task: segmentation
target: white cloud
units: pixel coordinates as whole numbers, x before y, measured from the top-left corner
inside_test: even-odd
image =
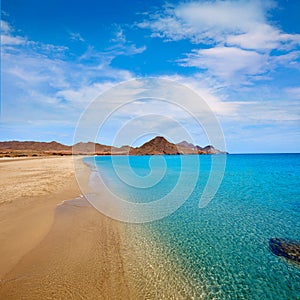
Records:
[[[285,90],[288,96],[293,99],[299,99],[300,101],[300,87],[289,87],[291,88],[286,88]]]
[[[145,134],[156,130],[156,134],[165,134],[169,136],[176,136],[179,140],[178,130],[175,130],[175,123],[177,128],[185,126],[187,131],[194,134],[199,137],[202,131],[201,126],[195,119],[196,116],[205,128],[211,135],[213,130],[218,130],[217,122],[214,114],[206,103],[193,90],[178,84],[176,82],[159,78],[143,78],[141,79],[133,80],[117,86],[102,95],[95,101],[91,103],[86,114],[82,119],[83,124],[78,127],[80,131],[80,137],[85,136],[91,138],[98,129],[96,127],[105,120],[99,136],[104,136],[108,131],[113,138],[119,129],[127,127],[127,122],[131,122],[132,126],[128,127],[131,134],[141,131]],[[218,134],[210,138],[217,140],[223,136]],[[141,121],[142,126],[138,126],[134,121],[135,119]],[[219,102],[216,97],[212,96],[209,100]],[[129,134],[125,134],[124,139],[129,138]],[[138,101],[134,103],[127,103],[134,100]],[[209,90],[205,91],[209,96]],[[217,145],[217,141],[213,144]]]
[[[71,32],[69,33],[70,35],[70,39],[76,41],[85,42],[84,38],[80,35],[80,33]]]
[[[235,45],[245,49],[267,50],[278,49],[284,50],[287,49],[292,49],[296,45],[300,44],[300,34],[287,34],[282,32],[278,29],[266,23],[263,23],[255,25],[245,33],[240,34],[230,35],[227,37],[226,42],[230,45]]]
[[[147,49],[146,46],[137,47],[135,44],[129,44],[127,45],[117,45],[110,48],[108,50],[109,53],[114,56],[125,55],[129,56],[142,53]]]
[[[3,29],[1,38],[10,39],[10,42],[2,46],[2,51],[1,55],[2,63],[2,88],[1,92],[2,106],[2,120],[40,120],[59,119],[64,120],[66,115],[72,119],[76,118],[84,106],[88,104],[93,98],[104,90],[116,83],[132,78],[131,73],[126,70],[114,68],[109,65],[115,54],[109,53],[102,53],[100,54],[93,50],[81,59],[69,61],[66,58],[65,52],[70,50],[66,46],[47,44],[36,41],[32,41],[20,36],[15,35],[15,30],[6,22],[2,21]],[[15,39],[20,39],[23,43],[11,42]],[[86,65],[85,60],[91,60]],[[17,112],[15,107],[18,107]]]
[[[16,30],[7,22],[1,19],[1,37],[2,53],[17,53],[34,51],[38,52],[42,55],[44,54],[48,55],[52,54],[53,56],[57,56],[61,55],[64,51],[68,50],[68,47],[59,45],[47,44],[36,41],[29,40],[28,38],[15,34]]]
[[[269,21],[270,15],[270,9],[275,7],[274,2],[256,0],[252,1],[238,0],[232,0],[226,1],[217,0],[213,1],[197,1],[185,2],[175,5],[166,5],[162,10],[150,15],[142,22],[137,25],[138,27],[152,30],[151,37],[158,37],[168,41],[176,41],[186,39],[195,45],[193,50],[182,59],[177,60],[181,65],[207,69],[209,73],[229,82],[234,80],[236,84],[248,82],[245,78],[256,75],[255,79],[266,71],[272,70],[279,64],[284,64],[288,67],[295,63],[299,56],[295,49],[300,46],[300,35],[286,33]],[[203,44],[207,45],[205,50]],[[202,45],[197,49],[198,44]]]
[[[1,20],[1,29],[2,33],[3,33],[7,34],[11,32],[12,30],[11,26],[8,24],[9,23],[3,20]]]
[[[234,32],[246,32],[256,24],[264,21],[264,17],[259,6],[256,5],[255,1],[251,2],[241,1],[217,1],[215,2],[193,2],[185,4],[182,4],[175,8],[174,13],[178,20],[180,20],[186,29],[189,29],[195,42],[199,42],[204,38],[222,40],[224,35]]]
[[[91,46],[82,57],[72,61],[65,59],[65,52],[69,51],[67,47],[41,43],[29,40],[22,36],[18,36],[10,25],[4,21],[2,33],[5,37],[12,39],[2,46],[2,95],[3,114],[7,120],[30,120],[36,122],[40,121],[48,124],[49,121],[66,122],[75,122],[83,108],[98,95],[119,82],[131,79],[134,75],[129,70],[113,68],[110,63],[116,55],[131,55],[145,51],[147,47],[139,47],[127,41],[123,32],[120,33],[120,40],[127,43],[120,43],[105,52],[98,52]],[[190,77],[180,76],[174,76],[168,77],[186,85],[199,94],[207,103],[215,114],[222,120],[232,120],[244,124],[284,122],[298,122],[299,104],[288,99],[298,99],[300,91],[295,88],[290,88],[287,92],[289,97],[284,98],[284,103],[259,103],[260,99],[256,101],[229,101],[223,88],[226,84],[220,84],[219,78],[229,82],[249,79],[265,72],[272,65],[283,65],[292,64],[299,56],[299,51],[289,51],[276,56],[270,56],[268,52],[250,48],[255,47],[262,49],[270,49],[275,38],[269,36],[269,40],[263,37],[255,39],[261,46],[253,45],[251,41],[244,38],[241,33],[232,35],[229,15],[218,21],[216,28],[209,24],[208,28],[222,34],[216,35],[220,40],[217,45],[207,49],[197,49],[187,54],[185,59],[178,60],[180,64],[208,70],[208,73],[197,74]],[[118,91],[114,98],[108,98],[102,110],[109,111],[113,101],[120,103],[124,100],[143,94],[140,86],[133,86],[132,90]],[[170,17],[171,30],[178,31],[178,35],[168,35],[162,31],[155,32],[169,39],[182,38],[182,25],[175,19]],[[191,103],[192,112],[196,114],[202,112],[198,102]],[[290,36],[277,30],[274,35],[279,34],[281,40],[291,41]],[[189,33],[187,26],[185,36],[196,42],[196,31]],[[166,108],[156,104],[152,111],[169,112]],[[131,113],[137,116],[143,111],[141,106]],[[210,40],[215,35],[203,34],[204,40]],[[241,39],[230,40],[231,46],[227,45],[230,36],[235,36]],[[229,32],[225,41],[221,42],[223,33]],[[196,24],[196,17],[190,18],[190,23]],[[180,114],[175,111],[176,116],[180,121]],[[243,28],[249,28],[246,21]],[[290,41],[286,42],[285,46],[291,45]],[[255,14],[251,13],[250,21]],[[266,20],[263,14],[262,20]],[[182,14],[187,13],[182,10]]]
[[[4,45],[18,45],[25,44],[26,42],[26,40],[24,38],[20,37],[16,36],[18,37],[14,37],[7,35],[1,35],[1,44]]]
[[[248,102],[250,103],[245,102],[245,106],[239,111],[238,118],[241,123],[246,122],[253,125],[258,124],[270,124],[274,125],[274,122],[284,123],[287,122],[300,122],[300,114],[299,105],[296,101],[288,100],[285,101],[274,101],[266,105],[266,102]]]
[[[2,46],[11,45],[19,45],[24,44],[27,42],[26,38],[20,36],[14,35],[12,35],[13,31],[14,31],[12,27],[6,21],[2,20],[1,21],[1,42]]]
[[[298,101],[292,100],[300,98],[300,89],[299,87],[287,89],[281,96],[283,101],[278,100],[274,101],[265,99],[263,94],[255,101],[251,100],[235,101],[230,100],[226,94],[224,94],[223,89],[216,86],[214,81],[209,82],[204,80],[205,76],[199,74],[194,76],[186,77],[177,75],[177,76],[164,77],[167,79],[174,80],[183,84],[197,93],[209,106],[221,121],[228,122],[228,121],[241,124],[269,124],[289,122],[299,122],[300,118],[300,109]],[[194,105],[193,112],[197,113],[199,103],[195,102]],[[274,95],[267,96],[273,98]]]
[[[127,39],[126,41],[126,37],[122,29],[121,30],[120,26],[115,34],[115,37],[112,39],[111,40],[112,42],[121,43],[123,44],[126,43]]]
[[[299,62],[297,61],[300,56],[300,51],[291,51],[291,52],[275,56],[273,56],[269,57],[270,64],[275,65],[273,66],[282,65],[286,67],[299,67]]]
[[[111,81],[107,81],[109,82],[98,83],[94,83],[87,86],[81,86],[80,88],[76,89],[64,89],[60,90],[56,93],[56,97],[61,98],[79,107],[84,107],[102,93],[115,85],[116,84]]]
[[[133,55],[142,53],[146,50],[146,46],[143,46],[139,47],[130,41],[128,41],[125,34],[123,29],[119,26],[117,26],[117,29],[113,38],[110,40],[113,44],[114,45],[106,50],[115,56],[120,55]]]
[[[227,97],[222,91],[213,79],[208,80],[200,74],[197,74],[193,76],[178,76],[180,75],[172,76],[164,76],[165,79],[173,80],[186,86],[192,90],[202,98],[217,116],[231,116],[236,114],[241,103],[236,101],[235,102],[227,101]],[[199,103],[195,102],[193,110],[195,113],[199,108]]]
[[[187,54],[187,58],[180,60],[180,64],[184,66],[188,66],[197,67],[201,69],[213,70],[213,74],[217,76],[222,78],[231,80],[238,76],[256,75],[264,72],[264,68],[265,56],[254,51],[249,51],[234,47],[216,47],[207,49],[195,50],[191,53]]]
[[[203,1],[202,2],[194,1],[180,4],[176,6],[166,6],[164,11],[152,15],[150,20],[145,20],[137,25],[142,28],[150,28],[153,32],[153,36],[160,36],[172,40],[189,39],[194,43],[206,42],[225,41],[227,35],[246,33],[252,30],[252,28],[265,23],[264,7],[260,1],[221,1]]]

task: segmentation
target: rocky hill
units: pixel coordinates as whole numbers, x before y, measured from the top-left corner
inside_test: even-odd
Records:
[[[210,145],[203,148],[197,145],[194,145],[185,141],[175,144],[170,142],[163,137],[158,136],[147,142],[141,146],[136,148],[132,148],[130,152],[131,155],[160,155],[167,154],[171,155],[182,154],[226,154]]]
[[[132,148],[130,151],[130,155],[156,155],[171,154],[175,155],[176,154],[180,154],[178,147],[174,144],[167,141],[164,137],[158,136],[153,139],[147,142],[141,146],[136,148]]]
[[[7,142],[0,142],[0,150],[6,150],[4,149],[13,150],[22,150],[43,151],[71,151],[72,147],[61,144],[54,141],[50,142],[44,142],[26,141],[22,142],[18,141],[9,141]]]
[[[131,147],[127,145],[120,147],[121,148],[90,142],[85,143],[81,142],[71,146],[64,145],[54,141],[50,142],[45,142],[23,141],[25,142],[16,141],[0,142],[0,156],[5,156],[9,157],[14,156],[33,156],[56,155],[69,155],[73,154],[84,155],[157,155],[200,154],[221,154],[225,153],[209,145],[203,148],[197,145],[194,145],[185,141],[177,144],[171,143],[162,136],[158,136],[138,147]]]

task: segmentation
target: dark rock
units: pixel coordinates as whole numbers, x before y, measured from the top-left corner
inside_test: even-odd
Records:
[[[300,264],[300,242],[298,241],[294,241],[286,239],[272,238],[269,241],[269,247],[272,252],[273,253],[278,256],[281,256],[289,260],[297,263]]]

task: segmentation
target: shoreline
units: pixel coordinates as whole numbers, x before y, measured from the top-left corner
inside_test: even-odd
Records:
[[[43,227],[41,218],[29,219],[22,209],[23,201],[19,199],[15,199],[0,206],[0,213],[3,208],[8,220],[12,215],[10,211],[5,208],[13,207],[22,217],[22,225],[31,224],[36,229],[31,231],[30,242],[27,246],[16,232],[21,222],[12,222],[14,230],[1,232],[4,244],[0,258],[0,269],[5,270],[0,279],[0,298],[11,299],[18,299],[22,298],[39,299],[47,297],[54,298],[89,298],[110,297],[118,299],[128,299],[134,288],[129,283],[124,268],[124,259],[119,227],[120,223],[100,213],[82,196],[77,192],[76,197],[58,197],[57,193],[52,195],[55,199],[50,206],[45,204],[49,199],[50,195],[42,196],[43,204],[47,206],[48,217]],[[76,169],[80,168],[81,183],[87,184],[85,191],[89,190],[88,185],[91,170],[81,159],[76,161]],[[16,259],[5,265],[5,260],[9,255],[8,250],[13,250]],[[30,203],[36,205],[38,200],[34,198]],[[29,233],[22,232],[28,241]],[[40,204],[37,209],[40,215]],[[73,175],[73,183],[77,181]],[[28,161],[24,164],[29,167]],[[54,163],[47,159],[48,163]],[[67,189],[72,188],[69,184]]]
[[[112,220],[109,216],[108,218],[117,224],[119,237],[120,248],[122,263],[122,267],[131,298],[127,295],[126,299],[201,299],[208,294],[205,285],[200,285],[191,278],[188,278],[185,268],[177,257],[173,255],[172,250],[166,246],[162,240],[158,241],[156,233],[151,230],[148,223],[143,224],[130,223]],[[102,179],[97,182],[98,188],[94,187],[93,192],[100,193],[101,197],[113,198],[116,196],[103,191],[102,187],[99,189],[99,185],[104,184]],[[93,186],[93,173],[96,169],[93,163],[85,162],[83,159],[83,163],[87,165],[91,170],[90,185]]]
[[[65,200],[78,197],[81,193],[78,187],[73,170],[73,161],[72,157],[64,158],[24,158],[0,161],[0,186],[1,190],[0,201],[0,280],[14,267],[23,256],[39,244],[50,230],[54,219],[54,213],[56,206]]]
[[[17,198],[0,206],[0,217],[5,216],[1,220],[0,234],[2,247],[0,251],[0,267],[2,271],[0,279],[0,298],[13,299],[28,298],[32,299],[51,298],[110,298],[117,299],[154,298],[158,297],[172,299],[183,297],[192,298],[195,292],[191,284],[184,275],[183,269],[177,264],[176,259],[162,249],[161,245],[156,243],[147,229],[142,225],[123,223],[112,219],[97,211],[81,194],[76,181],[75,174],[71,172],[68,179],[58,192],[54,193],[49,189],[46,194],[33,196],[23,199]],[[55,171],[53,185],[61,175],[59,171],[65,171],[65,166],[69,167],[69,172],[73,166],[71,162],[72,158],[46,158],[48,159],[21,160],[0,165],[0,175],[8,164],[13,172],[24,172],[19,163],[27,167],[25,174],[30,166],[35,170],[39,164],[43,162],[42,172],[46,169]],[[87,191],[91,172],[90,168],[79,157],[80,161],[76,167],[82,168],[80,174],[85,177]],[[201,296],[205,293],[201,288]],[[29,181],[33,180],[32,175]]]

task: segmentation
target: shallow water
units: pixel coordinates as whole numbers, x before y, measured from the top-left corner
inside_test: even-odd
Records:
[[[174,189],[180,175],[185,178],[185,184],[176,189],[177,196],[186,194],[185,190],[191,180],[197,176],[197,184],[187,201],[174,213],[164,219],[140,225],[125,225],[128,234],[136,235],[137,243],[142,240],[149,249],[145,265],[151,261],[151,247],[156,247],[166,257],[168,262],[177,266],[179,279],[173,284],[182,284],[179,290],[190,289],[184,295],[192,295],[209,299],[300,299],[300,267],[272,254],[269,248],[269,238],[284,238],[300,240],[300,190],[299,186],[300,172],[300,154],[262,154],[258,155],[228,155],[226,169],[222,183],[215,197],[206,207],[199,209],[198,204],[208,178],[211,167],[211,156],[183,156],[129,157],[130,171],[127,162],[128,157],[115,157],[113,162],[111,157],[96,157],[95,162],[104,181],[116,195],[133,202],[147,202],[156,200],[170,193]],[[164,278],[164,272],[171,272],[170,268],[158,267],[159,278]],[[86,163],[94,164],[94,158],[86,158]],[[121,177],[126,180],[126,174],[130,174],[130,179],[125,184]],[[157,254],[153,250],[153,262]],[[133,172],[139,176],[131,176]],[[118,170],[119,176],[114,171]]]

